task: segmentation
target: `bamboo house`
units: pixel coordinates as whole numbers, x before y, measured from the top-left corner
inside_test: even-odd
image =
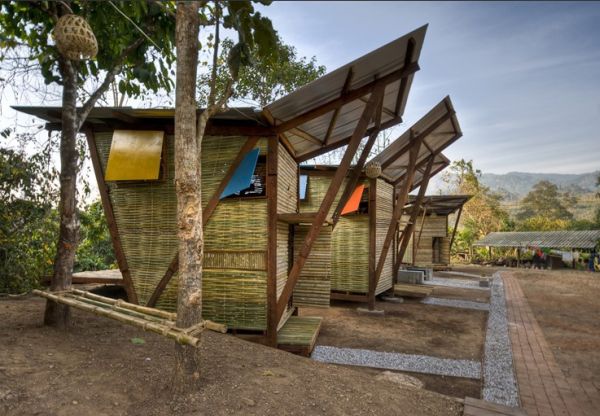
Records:
[[[402,214],[401,208],[407,203],[408,192],[418,186],[425,191],[429,178],[445,168],[449,162],[441,152],[462,135],[450,98],[446,97],[408,131],[391,144],[371,161],[381,165],[381,175],[370,178],[361,171],[350,198],[341,205],[337,194],[336,209],[329,212],[333,225],[331,241],[331,298],[369,303],[369,307],[373,309],[375,297],[391,289],[400,264],[397,260],[399,237],[396,233]],[[300,212],[309,212],[315,209],[330,183],[336,167],[328,166],[303,166],[301,168]],[[346,178],[344,183],[349,183],[350,179]]]
[[[233,333],[250,335],[259,342],[306,354],[310,352],[320,328],[320,318],[293,316],[297,304],[328,306],[329,296],[331,227],[326,217],[362,139],[401,122],[426,31],[424,26],[314,81],[258,111],[247,108],[231,109],[209,120],[201,151],[202,193],[204,231],[203,318],[227,325]],[[177,291],[177,253],[176,200],[174,180],[174,109],[97,108],[92,110],[82,129],[86,134],[92,161],[124,286],[130,302],[170,310],[175,310]],[[346,144],[344,157],[321,201],[314,201],[315,211],[299,214],[299,163]],[[40,117],[48,122],[47,129],[61,129],[61,108],[19,107],[20,111]]]
[[[450,264],[450,258],[451,248],[454,242],[458,224],[464,204],[472,197],[468,195],[437,195],[435,196],[426,196],[419,207],[418,217],[402,262],[406,265],[430,268],[437,270],[447,269]],[[416,204],[416,196],[411,196],[410,200],[405,209],[405,217],[409,216],[412,209],[412,205]],[[449,231],[449,217],[455,213],[455,220],[451,234]]]

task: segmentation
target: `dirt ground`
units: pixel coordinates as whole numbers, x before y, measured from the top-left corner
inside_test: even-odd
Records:
[[[426,390],[410,388],[378,380],[372,374],[354,369],[320,363],[284,352],[243,341],[231,336],[208,332],[203,335],[202,358],[202,373],[197,391],[175,401],[170,391],[174,344],[165,338],[79,311],[74,311],[74,325],[67,333],[41,326],[44,303],[41,299],[27,297],[22,300],[0,300],[0,414],[5,415],[185,415],[228,415],[233,414],[256,415],[311,415],[318,414],[337,415],[360,414],[397,415],[460,415],[463,407],[457,401]],[[144,338],[144,345],[133,345],[131,338]]]
[[[301,308],[300,315],[322,316],[324,318],[317,344],[340,347],[369,349],[378,351],[428,355],[444,358],[482,360],[487,317],[487,312],[474,310],[451,308],[422,304],[417,300],[405,299],[404,303],[398,304],[381,301],[376,302],[376,309],[385,310],[385,316],[374,316],[359,314],[356,310],[359,305],[355,303],[334,301],[329,309],[309,308]],[[481,380],[412,373],[405,373],[422,380],[426,389],[459,398],[470,397],[480,398]],[[485,302],[489,300],[488,291],[436,287],[432,296]],[[357,371],[377,375],[384,370],[356,367]]]
[[[566,376],[600,383],[600,273],[566,270],[532,270],[512,269],[520,284],[531,308],[561,368]]]
[[[300,315],[324,317],[318,341],[318,345],[324,345],[340,347],[369,349],[378,351],[428,355],[444,358],[480,360],[482,356],[487,316],[485,311],[462,309],[422,304],[417,301],[407,300],[400,304],[380,301],[376,302],[376,309],[385,311],[384,316],[365,315],[357,312],[358,304],[347,302],[332,302],[330,309],[310,308],[300,308]]]

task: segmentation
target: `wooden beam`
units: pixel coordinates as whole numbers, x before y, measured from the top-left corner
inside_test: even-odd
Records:
[[[298,256],[295,260],[277,305],[277,316],[281,317],[288,303],[301,272],[306,261],[318,236],[324,221],[327,216],[342,183],[347,173],[353,158],[373,116],[376,110],[377,105],[383,95],[386,83],[379,83],[371,93],[370,99],[361,116],[338,168],[321,203],[319,210],[306,236]]]
[[[349,91],[341,96],[297,116],[275,127],[278,133],[284,132],[299,125],[328,113],[368,94],[375,89],[382,86],[384,88],[389,84],[399,80],[412,74],[419,70],[418,63],[413,63],[408,66],[390,73],[383,77],[373,81],[367,84]]]
[[[408,171],[409,175],[403,184],[400,191],[397,196],[392,218],[389,225],[379,259],[377,264],[375,276],[375,287],[378,284],[390,246],[393,240],[397,223],[400,219],[405,204],[406,204],[410,187],[411,187],[415,172],[415,167],[423,136],[421,135],[415,135],[411,129],[410,133],[412,137],[410,141],[411,145],[409,149],[409,164]]]
[[[345,188],[332,217],[334,228],[337,223],[344,207],[354,191],[359,179],[367,159],[376,140],[380,131],[384,95],[382,95],[380,102],[378,105],[377,110],[374,116],[375,125],[376,129],[371,132],[358,160],[349,177]]]
[[[402,99],[408,86],[408,77],[401,78],[401,80],[395,105],[395,115],[399,115],[401,113]],[[416,42],[413,37],[408,40],[407,47],[405,57],[404,66],[409,66],[413,58],[415,51]]]
[[[378,131],[371,133],[362,151],[358,161],[352,170],[349,176],[343,193],[336,207],[332,216],[333,224],[334,228],[339,220],[342,211],[348,200],[351,196],[355,189],[367,158],[375,142],[378,135]]]
[[[324,144],[328,144],[331,135],[334,129],[337,122],[337,118],[338,118],[341,107],[337,107],[334,111],[331,119],[325,136],[323,142]],[[350,67],[347,74],[340,96],[345,96],[343,95],[347,93],[351,83],[353,75],[353,71],[352,67]]]
[[[375,306],[376,278],[375,280],[376,268],[376,250],[377,228],[377,203],[376,205],[377,197],[377,191],[376,187],[377,179],[369,179],[369,203],[368,207],[369,223],[369,236],[368,269],[368,310],[374,310]]]
[[[457,229],[460,219],[464,205],[462,205],[458,211],[453,230],[450,242],[449,251],[451,251],[453,243],[454,243],[456,233]]]
[[[301,163],[308,160],[320,155],[348,144],[352,136],[349,137],[335,141],[336,142],[324,145],[320,148],[303,154],[298,155],[295,159],[297,163]],[[365,132],[365,136],[370,135],[373,131],[377,130],[381,131],[394,126],[402,122],[402,117],[396,117],[396,118],[383,122],[379,129],[375,126],[368,128]]]
[[[267,267],[267,346],[277,347],[277,330],[280,319],[277,309],[277,224],[277,204],[278,196],[277,192],[278,178],[278,138],[273,136],[269,137],[267,155],[267,176],[266,180],[267,202],[268,228]]]
[[[424,223],[426,216],[427,210],[427,206],[425,206],[423,212],[420,225],[418,238],[417,238],[415,247],[413,247],[413,266],[415,262],[414,263],[415,253],[417,252],[420,242],[423,230]]]
[[[447,113],[443,116],[437,120],[426,129],[418,132],[419,137],[424,139],[432,133],[445,122],[450,119],[451,119],[455,112],[453,111]],[[384,169],[397,160],[397,158],[404,154],[411,145],[410,141],[395,153],[393,155],[389,156],[387,160],[383,161],[382,165],[382,169]],[[436,154],[440,152],[444,148],[441,148],[432,153]]]
[[[128,302],[137,304],[138,300],[133,283],[125,254],[121,243],[120,236],[109,194],[108,188],[104,178],[104,174],[97,149],[93,132],[87,129],[84,130],[90,153],[93,167],[97,181],[102,203],[118,266],[123,277],[123,285],[128,298]]]
[[[233,161],[230,165],[225,175],[209,201],[205,207],[202,214],[203,227],[205,227],[217,206],[220,200],[221,195],[234,173],[246,154],[255,146],[259,138],[258,136],[249,136]],[[165,273],[155,288],[146,305],[153,308],[172,278],[174,274],[178,271],[178,253],[176,253]]]
[[[394,265],[394,275],[397,275],[409,242],[414,230],[414,225],[417,219],[427,188],[431,174],[434,158],[431,157],[423,176],[418,194],[411,212],[408,223],[405,228],[406,233],[403,233],[398,252],[397,259]]]
[[[317,138],[311,135],[303,130],[299,128],[293,128],[289,130],[288,129],[288,133],[293,134],[302,138],[312,143],[320,145],[324,143],[323,142]]]

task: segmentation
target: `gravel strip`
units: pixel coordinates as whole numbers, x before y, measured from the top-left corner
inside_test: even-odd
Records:
[[[515,377],[511,344],[509,336],[507,314],[503,283],[501,278],[497,272],[491,281],[491,295],[484,354],[483,373],[483,399],[491,402],[514,407],[519,406],[518,388]]]
[[[489,309],[489,304],[487,303],[470,301],[451,299],[428,297],[420,301],[424,304],[443,306],[458,308],[479,310],[488,311]]]
[[[430,280],[422,282],[425,284],[432,285],[450,287],[472,289],[485,290],[489,290],[489,288],[481,287],[479,285],[479,281],[466,280],[460,279],[446,278],[436,277],[432,277]]]
[[[478,379],[481,379],[481,364],[477,361],[466,360],[444,359],[430,356],[383,352],[362,349],[342,348],[327,346],[317,346],[312,353],[312,358],[317,361],[338,364],[351,365],[403,371]]]
[[[440,273],[442,273],[448,275],[458,276],[469,277],[478,279],[482,277],[481,275],[470,273],[461,272],[451,271],[444,271]]]

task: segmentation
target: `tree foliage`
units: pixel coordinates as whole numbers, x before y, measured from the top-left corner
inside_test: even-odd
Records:
[[[502,209],[500,203],[502,197],[480,183],[481,171],[474,168],[472,160],[468,161],[461,159],[450,166],[448,174],[444,175],[444,181],[450,186],[450,193],[466,195],[472,195],[471,199],[464,205],[459,226],[463,231],[458,235],[466,239],[465,243],[469,245],[491,232],[506,230],[510,225],[508,213]]]
[[[533,222],[540,225],[544,219],[547,224],[543,225],[544,229],[551,228],[553,222],[559,225],[556,221],[564,221],[566,224],[573,219],[573,215],[567,208],[575,203],[576,199],[567,192],[560,192],[557,185],[545,180],[542,180],[533,186],[532,190],[525,196],[521,202],[521,209],[517,216],[517,220],[523,222],[531,221],[533,219],[538,218]]]
[[[258,50],[254,49],[250,53],[249,65],[240,68],[235,89],[232,92],[231,99],[250,100],[258,106],[263,107],[279,98],[316,79],[325,73],[325,67],[317,64],[316,57],[309,58],[303,57],[298,57],[296,49],[292,46],[285,44],[277,35],[273,59],[264,59],[259,56]],[[216,87],[220,92],[224,90],[229,72],[224,65],[235,45],[231,39],[224,39],[221,44],[221,50],[218,62]],[[198,84],[199,94],[199,102],[204,105],[209,95],[210,73],[206,71],[200,75]],[[204,61],[203,66],[207,67],[208,63]]]

